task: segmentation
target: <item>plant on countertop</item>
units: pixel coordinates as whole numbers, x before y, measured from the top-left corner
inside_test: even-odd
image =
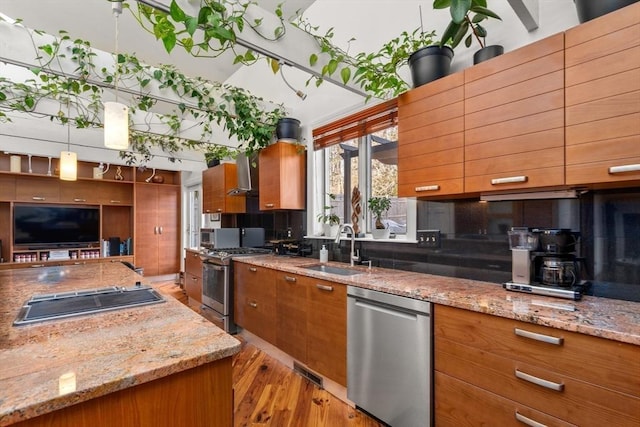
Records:
[[[451,17],[451,21],[445,30],[440,41],[441,45],[448,43],[455,49],[464,38],[465,47],[470,47],[474,38],[475,38],[482,49],[486,46],[485,41],[487,34],[486,28],[480,24],[488,18],[501,19],[496,13],[487,8],[487,0],[434,0],[433,5],[433,9],[442,9],[449,8]],[[474,12],[473,18],[469,15]]]
[[[372,197],[368,199],[368,206],[371,212],[375,215],[376,219],[375,224],[376,229],[384,229],[386,228],[382,220],[382,214],[390,209],[391,205],[390,198],[382,196],[384,197]]]
[[[330,200],[330,204],[323,206],[323,211],[317,215],[318,221],[323,224],[327,224],[331,226],[340,224],[340,219],[338,215],[332,212],[332,211],[335,206],[332,202],[336,200],[336,195],[331,193],[326,193]]]

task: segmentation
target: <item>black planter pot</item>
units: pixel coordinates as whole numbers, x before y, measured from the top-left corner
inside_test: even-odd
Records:
[[[475,53],[473,57],[473,63],[476,64],[490,59],[503,54],[504,50],[503,46],[499,45],[492,45],[483,47]]]
[[[578,17],[580,23],[583,23],[616,10],[634,3],[640,0],[574,0]]]
[[[434,45],[425,47],[418,50],[409,57],[408,61],[411,72],[413,87],[415,88],[445,76],[449,74],[451,62],[454,54],[453,50],[448,46],[438,46]]]
[[[286,117],[279,119],[276,128],[276,135],[278,140],[288,141],[291,142],[298,141],[300,136],[300,122],[298,119]]]
[[[216,166],[220,164],[220,160],[218,159],[212,159],[207,162],[207,166],[210,167],[208,168]]]

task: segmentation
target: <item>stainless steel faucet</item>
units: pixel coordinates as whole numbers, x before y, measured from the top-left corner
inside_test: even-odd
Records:
[[[354,261],[360,261],[359,251],[354,252],[355,248],[355,233],[352,224],[342,224],[339,228],[336,239],[335,238],[335,243],[340,243],[341,233],[347,228],[351,230],[351,234],[350,259],[350,266],[354,266]]]

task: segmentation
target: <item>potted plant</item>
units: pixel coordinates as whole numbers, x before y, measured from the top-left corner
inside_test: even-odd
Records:
[[[209,144],[206,149],[204,154],[206,163],[208,167],[218,166],[222,160],[235,158],[237,154],[236,150],[230,147],[214,144]]]
[[[278,120],[276,127],[276,132],[277,140],[281,141],[294,142],[299,141],[300,137],[300,120],[290,117],[283,117]]]
[[[373,239],[388,238],[389,236],[389,230],[382,221],[382,216],[383,212],[387,212],[391,208],[391,203],[390,198],[382,196],[384,197],[372,197],[368,199],[368,206],[370,210],[376,217],[375,223],[375,227],[372,231]]]
[[[487,0],[434,0],[433,5],[433,9],[442,9],[449,8],[451,17],[451,21],[442,36],[440,44],[449,43],[454,50],[464,38],[465,47],[470,47],[474,38],[482,48],[474,54],[474,64],[481,62],[502,54],[504,50],[502,45],[493,45],[487,46],[485,40],[487,33],[485,27],[480,24],[488,18],[501,19],[496,13],[487,8]]]
[[[317,216],[318,221],[323,225],[323,234],[327,237],[334,238],[337,233],[339,228],[340,220],[339,216],[332,211],[335,206],[334,202],[336,199],[336,195],[331,193],[327,193],[330,200],[329,205],[323,206],[323,211],[319,214]]]

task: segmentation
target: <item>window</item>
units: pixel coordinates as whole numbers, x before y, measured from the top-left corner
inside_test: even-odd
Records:
[[[407,199],[397,197],[398,184],[397,177],[397,135],[396,116],[397,108],[394,100],[371,108],[319,129],[314,130],[314,147],[324,152],[324,164],[322,168],[324,175],[315,177],[325,185],[316,185],[326,196],[318,205],[334,205],[333,211],[340,217],[342,223],[353,223],[352,215],[354,208],[352,201],[353,188],[357,186],[360,192],[360,224],[361,232],[370,232],[374,226],[375,218],[368,212],[367,203],[368,198],[374,196],[388,196],[391,200],[391,206],[383,221],[393,233],[402,235],[407,233]],[[330,202],[326,194],[334,194],[336,199]]]

